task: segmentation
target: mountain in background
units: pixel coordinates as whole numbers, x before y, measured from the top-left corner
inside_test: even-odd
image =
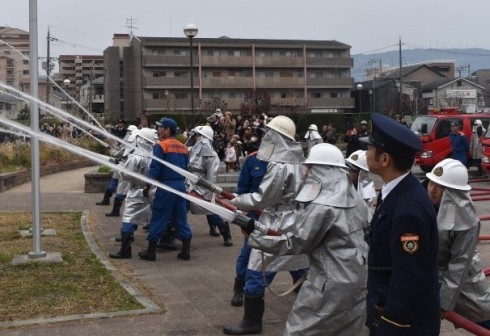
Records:
[[[426,61],[444,60],[445,61],[455,61],[455,76],[459,76],[458,67],[461,67],[461,76],[466,77],[473,72],[480,69],[490,69],[490,50],[477,48],[453,49],[402,49],[402,61],[403,65],[410,65]],[[391,68],[399,68],[399,52],[396,50],[381,53],[371,54],[361,54],[353,55],[354,65],[351,74],[355,81],[363,81],[366,69],[379,66],[380,59],[383,69],[387,66]]]

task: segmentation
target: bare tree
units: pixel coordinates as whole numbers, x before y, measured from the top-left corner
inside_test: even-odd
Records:
[[[265,90],[260,88],[256,88],[245,93],[244,100],[240,108],[241,113],[246,114],[259,114],[266,113],[266,114],[270,111],[271,107],[271,97],[269,93]]]

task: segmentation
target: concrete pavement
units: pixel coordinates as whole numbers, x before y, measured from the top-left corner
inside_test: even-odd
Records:
[[[193,232],[191,260],[186,262],[176,258],[177,252],[157,252],[157,262],[148,262],[140,260],[135,253],[131,260],[109,260],[127,279],[162,310],[158,313],[117,316],[106,318],[94,318],[55,323],[42,323],[12,328],[0,327],[0,335],[98,335],[102,336],[118,334],[143,336],[150,335],[220,335],[224,324],[235,323],[242,318],[243,308],[232,307],[230,303],[235,271],[235,260],[239,253],[243,238],[240,231],[236,226],[232,226],[234,247],[224,247],[222,238],[209,237],[205,216],[188,215]],[[104,258],[111,251],[116,251],[120,245],[112,240],[119,234],[120,218],[106,217],[104,213],[109,212],[111,207],[94,205],[102,198],[102,194],[85,194],[83,173],[94,170],[93,166],[41,178],[41,208],[42,212],[53,211],[81,211],[88,210],[90,214],[90,231]],[[277,297],[267,292],[263,335],[281,335],[288,315],[296,296],[292,294],[282,297]],[[0,211],[31,211],[30,183],[28,183],[0,194]],[[283,291],[292,283],[289,274],[282,272],[274,281],[273,288],[278,291]],[[132,250],[136,252],[146,247],[146,232],[137,230]],[[470,335],[463,331],[455,331],[450,323],[444,322],[441,336]],[[490,243],[485,242],[479,245],[484,263],[490,266]],[[490,214],[489,202],[476,202],[479,214]],[[490,223],[483,221],[482,234],[490,234]],[[490,183],[483,183],[480,185],[490,187]]]

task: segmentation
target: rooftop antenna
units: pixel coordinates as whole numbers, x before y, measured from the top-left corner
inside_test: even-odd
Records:
[[[135,30],[139,28],[135,26],[138,22],[137,21],[139,20],[132,17],[131,17],[127,19],[126,20],[126,26],[124,27],[128,28],[130,36],[133,36],[133,30]]]

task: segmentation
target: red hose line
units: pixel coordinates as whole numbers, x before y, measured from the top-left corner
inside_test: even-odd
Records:
[[[480,336],[490,336],[490,330],[488,330],[465,318],[458,314],[454,312],[446,312],[445,317],[448,321],[452,322],[455,326],[462,328],[470,332],[475,335]]]

